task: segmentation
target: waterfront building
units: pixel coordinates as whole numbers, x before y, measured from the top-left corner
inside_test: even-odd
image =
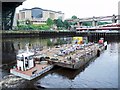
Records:
[[[20,12],[16,14],[16,18],[17,20],[22,22],[22,24],[26,24],[25,23],[26,20],[30,20],[33,24],[46,24],[47,19],[50,18],[53,20],[56,19],[61,18],[63,21],[64,17],[64,13],[63,13],[60,11],[54,11],[40,8],[36,7],[35,8],[29,9],[25,9],[18,11]]]

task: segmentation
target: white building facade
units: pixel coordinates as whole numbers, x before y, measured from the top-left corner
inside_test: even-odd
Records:
[[[60,11],[57,12],[57,11],[48,10],[36,7],[31,9],[26,9],[20,10],[18,14],[16,15],[16,19],[19,21],[23,22],[24,25],[26,20],[30,20],[33,24],[46,24],[47,19],[50,18],[53,20],[55,19],[62,18],[60,19],[64,20],[64,13],[63,13]]]

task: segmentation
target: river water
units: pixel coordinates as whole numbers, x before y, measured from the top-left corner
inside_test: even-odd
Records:
[[[36,89],[45,88],[118,88],[118,53],[120,42],[119,40],[108,40],[108,48],[97,58],[95,58],[85,65],[84,67],[77,70],[66,69],[61,67],[56,67],[54,68],[50,71],[35,79],[31,81],[24,80],[24,84],[21,85],[22,88],[32,88]],[[43,47],[51,47],[55,45],[70,43],[71,43],[72,37],[57,37],[53,38],[22,38],[14,39],[16,38],[10,39],[3,39],[2,42],[2,51],[3,55],[2,64],[7,64],[11,66],[3,69],[0,73],[2,73],[2,77],[9,75],[9,70],[14,64],[11,63],[15,61],[15,57],[18,51],[22,49],[24,50],[25,48],[25,44],[29,43],[29,46],[30,48],[39,49]]]

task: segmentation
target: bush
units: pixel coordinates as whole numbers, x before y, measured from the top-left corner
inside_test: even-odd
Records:
[[[48,25],[44,24],[42,25],[20,25],[18,26],[18,30],[49,30],[50,28]]]
[[[42,29],[43,30],[49,30],[50,28],[50,27],[46,25],[47,26],[43,26]]]

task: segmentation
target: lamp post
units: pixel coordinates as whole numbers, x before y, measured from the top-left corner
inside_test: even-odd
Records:
[[[27,29],[28,27],[31,23],[30,20],[26,20],[26,21]]]

